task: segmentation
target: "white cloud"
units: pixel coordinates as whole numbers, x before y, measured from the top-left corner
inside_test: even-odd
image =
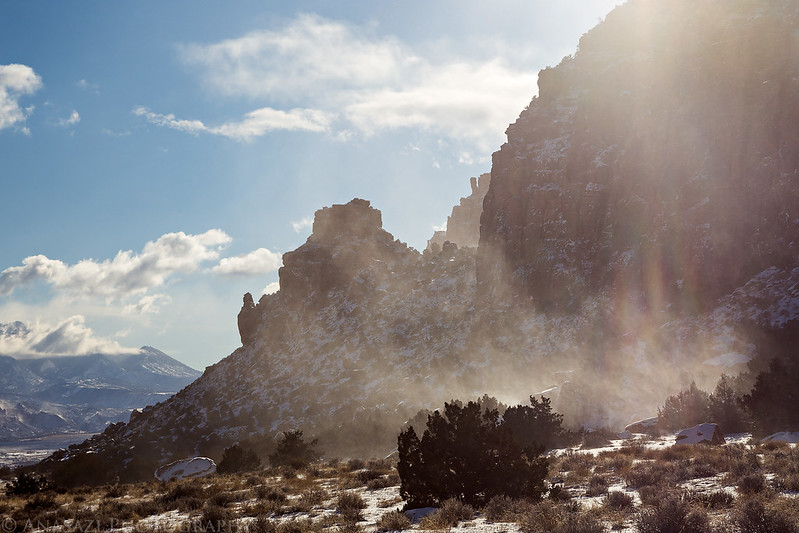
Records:
[[[88,82],[86,79],[80,79],[74,84],[78,87],[85,90],[91,90],[98,94],[99,94],[99,86],[96,84]]]
[[[123,347],[117,342],[99,337],[85,324],[85,318],[81,315],[74,315],[54,326],[42,323],[36,323],[22,328],[10,334],[0,335],[0,353],[5,355],[20,356],[83,355],[93,353],[131,353],[137,350]]]
[[[313,224],[313,218],[307,217],[297,222],[292,222],[291,224],[293,229],[297,234],[308,228],[312,228]]]
[[[62,127],[69,127],[74,125],[80,122],[81,118],[79,114],[76,110],[73,110],[68,118],[60,119],[57,124]]]
[[[412,127],[436,131],[450,138],[470,141],[484,151],[491,148],[487,143],[499,131],[504,131],[508,124],[530,100],[537,84],[537,72],[515,72],[497,59],[489,62],[479,63],[462,62],[436,66],[427,64],[418,69],[418,79],[415,83],[389,88],[379,88],[359,93],[345,108],[346,117],[358,129],[367,134],[403,127]]]
[[[311,109],[292,109],[287,112],[266,107],[247,113],[243,120],[224,123],[218,126],[206,126],[202,121],[178,119],[172,114],[158,114],[142,106],[132,109],[135,115],[144,117],[150,123],[196,135],[204,133],[226,137],[238,141],[249,141],[254,138],[275,130],[323,132],[329,130],[330,118],[325,112]]]
[[[218,265],[214,266],[212,270],[214,273],[226,275],[261,275],[276,271],[280,267],[282,260],[282,254],[271,251],[265,248],[260,248],[247,254],[221,259]]]
[[[262,294],[272,294],[278,292],[280,288],[279,282],[271,282],[262,290]]]
[[[154,294],[141,297],[137,303],[125,306],[123,313],[135,315],[156,314],[160,311],[160,307],[161,305],[170,303],[172,299],[168,296],[163,294]]]
[[[232,240],[226,233],[216,228],[199,235],[188,235],[182,232],[164,234],[155,241],[146,243],[141,253],[136,254],[131,251],[119,251],[114,258],[101,261],[87,259],[70,266],[59,260],[51,259],[43,255],[31,256],[24,259],[21,266],[11,267],[0,272],[0,296],[11,294],[16,289],[37,282],[49,283],[54,289],[71,298],[82,298],[101,297],[109,301],[119,300],[144,293],[148,290],[165,284],[168,278],[179,273],[189,273],[197,270],[201,263],[218,259],[218,250]]]
[[[419,61],[406,47],[393,37],[377,38],[366,29],[352,26],[313,15],[301,15],[285,27],[275,31],[259,31],[210,45],[190,44],[182,48],[182,57],[187,64],[200,69],[206,82],[213,90],[229,96],[272,97],[289,100],[311,97],[316,98],[319,94],[355,88],[380,86],[399,82],[407,67]]]
[[[301,15],[282,28],[249,33],[241,37],[208,44],[188,44],[179,49],[184,63],[197,71],[205,85],[216,95],[268,101],[281,107],[294,107],[288,112],[265,106],[250,113],[242,120],[211,127],[198,120],[185,120],[139,108],[133,111],[155,124],[195,134],[210,133],[238,140],[249,140],[275,129],[298,129],[329,134],[335,139],[348,140],[354,131],[366,136],[398,128],[411,128],[433,132],[459,141],[482,151],[492,150],[501,139],[501,133],[537,91],[537,69],[511,66],[503,57],[514,57],[500,44],[484,51],[492,56],[474,60],[450,56],[445,58],[422,57],[396,37],[377,35],[373,26],[356,26],[311,15]]]
[[[10,64],[8,65],[0,65],[0,130],[13,127],[19,127],[24,133],[30,133],[24,125],[26,118],[34,111],[32,106],[22,109],[18,103],[21,96],[33,94],[42,87],[41,77],[35,73],[31,67],[20,64]]]

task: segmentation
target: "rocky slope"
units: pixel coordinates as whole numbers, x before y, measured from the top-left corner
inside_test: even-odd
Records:
[[[368,455],[390,451],[399,424],[421,407],[434,407],[451,398],[491,394],[506,402],[522,402],[526,396],[546,389],[570,424],[615,427],[652,414],[665,397],[692,381],[711,387],[720,373],[777,353],[793,356],[799,335],[799,142],[799,40],[799,9],[794,2],[755,0],[630,0],[582,38],[577,54],[540,73],[539,94],[507,130],[508,141],[494,156],[489,189],[482,203],[479,248],[433,247],[422,254],[397,241],[382,228],[380,213],[363,199],[317,211],[312,234],[303,246],[284,255],[278,292],[255,301],[247,294],[238,320],[243,345],[170,400],[148,408],[55,459],[90,457],[126,477],[149,476],[158,463],[197,452],[219,458],[222,448],[240,440],[264,453],[276,432],[297,427],[318,436],[328,455]],[[468,217],[473,219],[478,202],[468,200]]]

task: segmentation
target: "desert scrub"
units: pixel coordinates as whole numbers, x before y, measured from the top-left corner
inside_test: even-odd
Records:
[[[488,522],[513,522],[522,514],[529,505],[526,501],[514,499],[503,495],[494,496],[483,508],[482,512]]]
[[[608,483],[605,477],[600,475],[594,474],[589,480],[588,486],[586,492],[586,496],[591,497],[599,496],[608,492]]]
[[[738,480],[737,487],[739,492],[743,495],[752,495],[761,493],[766,490],[767,485],[765,477],[762,474],[758,473],[756,474],[751,474],[743,476]]]
[[[612,442],[610,441],[617,438],[615,433],[606,429],[600,429],[585,434],[582,439],[581,449],[589,449],[607,446]]]
[[[266,517],[267,516],[260,515],[250,522],[247,529],[247,533],[276,533],[277,529],[276,523],[272,520]]]
[[[710,492],[689,491],[684,494],[684,498],[698,506],[707,509],[726,509],[731,507],[735,501],[735,497],[730,493],[724,490],[718,490]]]
[[[400,531],[412,528],[412,524],[409,518],[401,512],[396,510],[394,510],[382,515],[376,523],[376,532],[381,533],[391,531]]]
[[[367,484],[367,490],[377,490],[394,486],[399,486],[401,481],[399,477],[396,473],[392,473],[370,480]]]
[[[287,499],[286,490],[281,487],[265,485],[260,485],[254,489],[254,494],[257,499],[280,503],[284,503]]]
[[[23,509],[27,512],[37,512],[54,509],[59,506],[56,500],[55,494],[49,491],[47,492],[34,493],[26,502]]]
[[[652,485],[664,484],[664,483],[673,485],[685,480],[693,478],[693,472],[690,462],[683,460],[673,462],[657,462],[653,461],[635,464],[624,474],[623,478],[629,488],[639,488]]]
[[[281,522],[277,527],[276,533],[318,533],[321,529],[321,525],[308,518],[303,519],[293,519]]]
[[[634,506],[634,501],[633,497],[622,491],[609,491],[605,497],[602,504],[605,509],[616,511],[624,511],[632,509]]]
[[[657,505],[640,510],[635,520],[639,533],[681,533],[689,531],[693,533],[713,533],[707,513],[703,510],[695,508],[685,501],[672,496],[659,501]]]
[[[797,533],[799,529],[797,525],[795,517],[786,516],[779,512],[773,509],[767,508],[759,499],[743,499],[740,505],[734,515],[734,520],[739,529],[740,533]]]
[[[223,507],[208,502],[203,506],[201,515],[195,519],[194,526],[199,527],[201,531],[208,531],[216,533],[234,531],[233,516],[231,511]]]
[[[562,457],[559,466],[559,470],[562,472],[570,472],[580,476],[588,476],[591,472],[595,462],[594,458],[591,454],[569,452]]]
[[[595,470],[601,466],[606,471],[621,474],[627,470],[632,465],[632,461],[628,456],[616,454],[612,452],[602,452],[595,457]]]
[[[363,519],[361,511],[366,508],[366,504],[362,497],[358,494],[353,492],[343,492],[338,495],[336,506],[336,511],[346,518],[354,521],[358,521]]]
[[[426,516],[420,520],[419,525],[420,529],[434,530],[445,529],[455,526],[461,521],[471,520],[474,515],[474,510],[471,506],[460,501],[454,498],[451,498],[444,501],[438,510]]]
[[[329,496],[326,490],[320,486],[303,491],[292,507],[295,512],[307,512],[323,503]]]
[[[545,500],[531,506],[519,517],[518,522],[522,533],[539,533],[542,531],[553,531],[564,519],[565,515],[565,511],[559,506],[551,500]]]
[[[671,493],[672,487],[666,483],[660,483],[653,485],[647,485],[638,489],[639,497],[643,505],[656,505]]]
[[[598,519],[591,515],[582,513],[570,513],[565,515],[564,519],[552,531],[552,533],[604,533],[605,529],[604,525]]]

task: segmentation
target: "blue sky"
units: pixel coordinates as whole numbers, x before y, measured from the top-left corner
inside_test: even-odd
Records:
[[[361,197],[382,211],[385,229],[419,250],[469,189],[468,178],[490,170],[490,156],[505,140],[504,131],[536,93],[537,71],[574,52],[579,38],[617,4],[617,0],[545,0],[358,2],[185,1],[83,2],[10,0],[0,3],[0,216],[4,230],[0,250],[0,323],[26,322],[29,334],[0,336],[0,352],[14,355],[118,351],[150,344],[199,369],[220,360],[240,344],[235,322],[243,293],[273,290],[281,255],[306,241],[315,209]]]

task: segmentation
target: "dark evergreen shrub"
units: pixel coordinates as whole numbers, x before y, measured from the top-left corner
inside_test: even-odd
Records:
[[[520,405],[508,408],[503,415],[503,422],[512,432],[517,442],[524,447],[531,447],[542,446],[546,449],[561,447],[570,443],[574,436],[562,427],[563,416],[552,411],[550,399],[542,396],[539,400],[530,395],[530,406],[524,406]]]
[[[799,403],[799,389],[796,385],[799,381],[799,362],[787,362],[775,357],[770,362],[767,370],[758,375],[751,393],[743,397],[742,402],[752,418],[755,433],[762,436],[781,431],[799,430],[799,411],[796,407]]]
[[[479,403],[471,402],[462,407],[453,402],[445,405],[445,413],[435,412],[429,416],[424,436],[420,440],[412,426],[401,432],[398,438],[399,461],[397,468],[401,482],[400,493],[410,507],[438,506],[451,497],[471,505],[481,506],[497,495],[539,498],[544,490],[543,481],[547,471],[547,461],[540,456],[541,448],[523,447],[519,445],[509,427],[501,423],[496,410],[482,412]]]
[[[9,483],[6,486],[6,495],[25,495],[34,494],[52,488],[51,484],[45,476],[41,476],[31,473],[21,473]]]
[[[252,449],[241,446],[238,443],[224,450],[221,461],[217,466],[217,472],[221,474],[225,474],[256,471],[261,468],[261,460]]]
[[[272,466],[289,466],[296,469],[299,469],[320,458],[321,454],[316,449],[318,442],[316,438],[307,443],[303,438],[303,432],[300,430],[292,430],[285,433],[284,437],[280,441],[275,452],[269,455],[269,461]]]
[[[693,381],[687,390],[681,390],[678,394],[667,398],[663,407],[658,409],[658,426],[663,429],[672,431],[681,430],[708,421],[709,413],[709,396],[706,392],[701,391]]]
[[[741,401],[733,386],[733,380],[726,375],[722,375],[719,380],[714,391],[709,397],[708,410],[709,416],[708,421],[718,424],[724,433],[737,433],[746,432],[751,429],[751,422],[746,412],[743,408]]]

